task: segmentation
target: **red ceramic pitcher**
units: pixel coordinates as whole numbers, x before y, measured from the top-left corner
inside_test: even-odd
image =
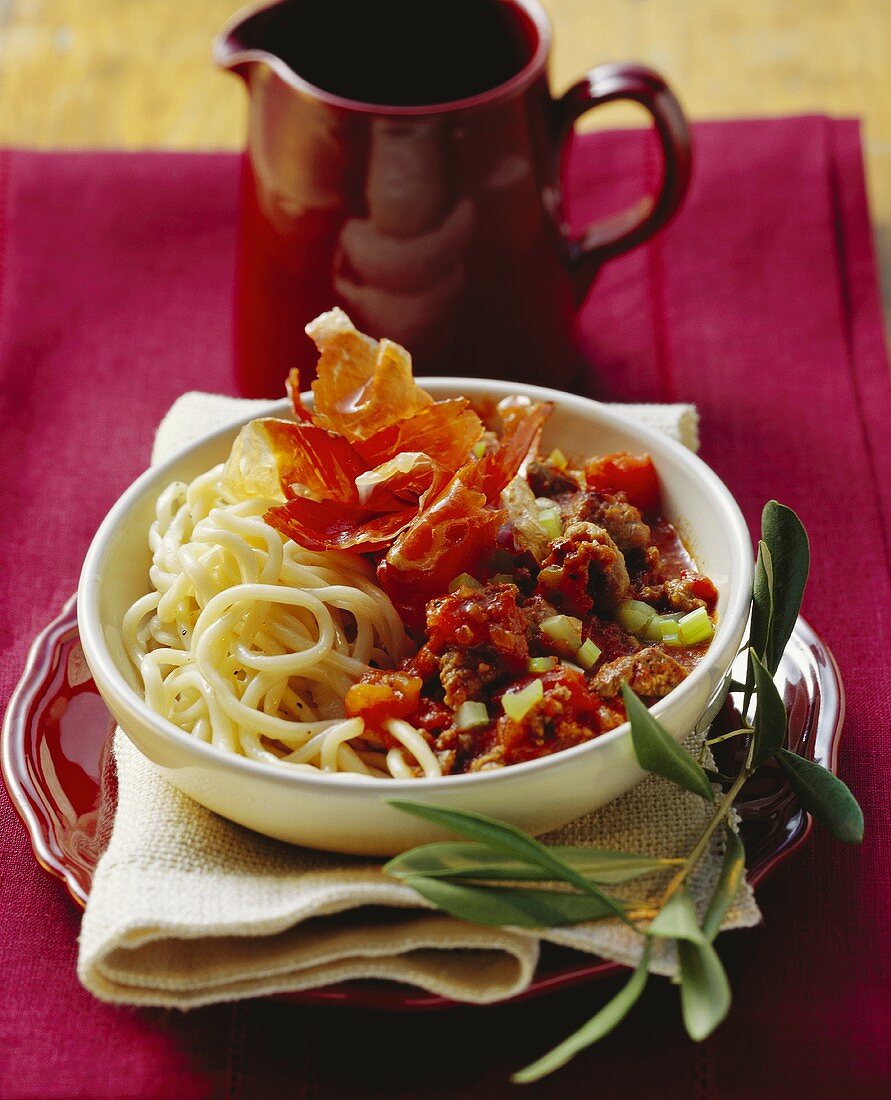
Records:
[[[581,366],[573,338],[573,317],[603,263],[643,242],[666,223],[681,203],[691,175],[689,131],[677,100],[658,73],[637,64],[607,64],[596,67],[558,99],[551,97],[546,72],[552,32],[538,0],[279,0],[241,13],[221,32],[214,51],[219,64],[240,74],[249,91],[249,122],[239,210],[236,312],[236,369],[239,388],[250,396],[279,396],[289,369],[298,366],[305,384],[312,378],[316,352],[302,330],[310,319],[337,303],[361,330],[401,342],[413,353],[416,374],[476,375],[570,387]],[[652,114],[664,158],[659,190],[624,212],[575,235],[565,223],[560,181],[563,156],[575,119],[594,106],[620,99],[635,100]]]

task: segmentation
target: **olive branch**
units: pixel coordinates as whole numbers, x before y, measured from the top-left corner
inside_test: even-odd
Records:
[[[859,843],[863,835],[863,813],[847,786],[827,769],[785,748],[788,714],[773,680],[797,619],[809,567],[809,540],[799,519],[792,510],[771,500],[764,508],[754,581],[745,683],[728,680],[726,688],[743,692],[741,728],[705,741],[699,761],[692,757],[674,740],[627,685],[622,688],[635,752],[641,768],[667,779],[714,805],[714,811],[686,858],[671,858],[588,848],[546,846],[511,825],[474,813],[409,801],[392,801],[390,805],[458,834],[464,841],[425,844],[391,860],[383,869],[409,885],[432,904],[459,919],[485,925],[537,929],[617,917],[641,936],[643,948],[639,964],[619,992],[574,1034],[511,1078],[516,1083],[530,1083],[552,1072],[616,1027],[639,999],[648,981],[653,941],[673,941],[677,951],[681,1010],[687,1032],[694,1041],[704,1040],[726,1017],[732,1000],[728,980],[713,944],[745,873],[743,844],[731,824],[732,807],[743,786],[766,761],[777,760],[801,806],[841,841]],[[687,885],[718,829],[723,833],[724,857],[716,885],[700,921]],[[673,872],[657,903],[633,904],[611,895],[606,888],[659,871]],[[746,738],[743,761],[736,776],[725,776],[702,767],[706,747],[732,737]],[[560,884],[557,890],[538,884]]]

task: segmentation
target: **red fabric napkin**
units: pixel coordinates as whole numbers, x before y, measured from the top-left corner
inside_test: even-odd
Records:
[[[719,941],[735,993],[731,1017],[709,1042],[695,1047],[682,1035],[675,988],[656,981],[620,1030],[535,1091],[538,1097],[884,1097],[891,1086],[891,948],[891,820],[889,816],[889,560],[891,404],[856,122],[814,118],[698,124],[696,182],[681,217],[659,239],[606,267],[580,319],[585,349],[597,366],[600,390],[623,400],[694,401],[702,414],[703,455],[730,485],[756,531],[762,503],[772,495],[800,511],[812,538],[815,565],[804,611],[835,651],[847,686],[848,716],[839,769],[864,806],[868,831],[862,849],[845,848],[820,832],[759,891],[766,925]],[[0,550],[0,706],[19,677],[30,640],[73,591],[85,547],[108,506],[147,462],[155,422],[178,394],[191,388],[231,392],[230,327],[236,159],[228,155],[7,153],[0,156],[0,458],[4,503]],[[612,982],[521,1005],[401,1017],[260,1001],[179,1014],[115,1009],[91,999],[74,978],[78,914],[62,887],[39,870],[12,806],[0,795],[0,968],[0,1093],[4,1096],[238,1096],[442,1098],[514,1096],[506,1075],[583,1022],[615,990]],[[584,138],[574,162],[579,220],[638,196],[658,170],[649,138],[634,132]]]

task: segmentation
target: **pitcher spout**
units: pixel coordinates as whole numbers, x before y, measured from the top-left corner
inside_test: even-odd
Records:
[[[256,64],[281,65],[281,61],[269,46],[276,38],[273,27],[280,9],[285,6],[286,0],[268,1],[240,10],[222,27],[213,43],[213,59],[220,68],[236,73],[244,78]]]

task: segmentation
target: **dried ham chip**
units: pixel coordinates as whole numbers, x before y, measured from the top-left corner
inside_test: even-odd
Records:
[[[422,504],[427,499],[435,499],[448,483],[452,476],[451,471],[435,462],[424,452],[404,452],[356,478],[356,485],[361,505],[372,508],[385,507],[385,500],[392,499],[406,503]]]
[[[301,420],[312,421],[312,414],[303,403],[301,393],[301,385],[299,372],[297,368],[292,368],[290,371],[286,380],[286,391],[291,402],[294,413],[299,422]]]
[[[346,500],[295,496],[280,507],[270,509],[265,516],[266,521],[287,537],[310,549],[354,549],[358,552],[372,552],[385,549],[397,535],[422,513],[427,501],[437,499],[451,479],[451,473],[422,454],[407,454],[383,464],[374,471],[366,471],[357,476],[352,496]]]
[[[390,425],[369,438],[355,444],[356,449],[371,466],[376,466],[391,456],[407,452],[423,452],[436,462],[454,472],[466,463],[473,447],[482,437],[484,429],[482,423],[466,399],[451,399],[430,405],[414,415]]]
[[[502,491],[518,473],[524,461],[535,449],[544,424],[553,411],[553,402],[530,402],[526,399],[500,403],[498,408],[502,418],[503,427],[500,436],[500,447],[488,453],[478,462],[464,468],[460,475],[466,484],[482,491],[491,505],[497,502]]]
[[[355,479],[368,470],[366,463],[343,437],[309,424],[266,418],[250,422],[242,429],[234,443],[224,470],[223,484],[233,495],[256,496],[283,499],[304,492],[312,497],[347,502],[358,501]]]
[[[450,582],[463,572],[471,571],[492,548],[505,514],[504,510],[487,508],[485,495],[467,487],[458,477],[454,477],[443,495],[419,515],[397,538],[378,567],[378,580],[411,630],[423,630],[424,610],[428,600],[445,592]]]
[[[351,441],[366,440],[378,432],[416,413],[433,403],[432,398],[416,385],[412,376],[411,357],[405,349],[389,340],[376,341],[357,331],[345,313],[336,308],[313,320],[305,329],[320,351],[317,380],[312,384],[314,396],[313,420],[315,424],[339,432]]]
[[[498,405],[503,429],[496,441],[464,398],[435,402],[413,382],[409,353],[389,340],[378,342],[358,332],[344,312],[336,308],[314,320],[306,329],[321,351],[312,413],[302,404],[298,374],[292,370],[287,387],[299,423],[267,419],[248,426],[238,438],[226,468],[226,477],[248,495],[265,495],[284,502],[266,513],[268,523],[309,550],[350,549],[363,553],[388,552],[379,566],[379,580],[411,627],[423,628],[425,602],[445,592],[454,576],[472,570],[491,549],[506,515],[500,497],[535,447],[552,405],[517,398]],[[480,440],[487,442],[482,458],[471,457]]]
[[[271,509],[265,515],[266,521],[283,535],[309,550],[350,549],[360,553],[376,552],[385,549],[417,514],[418,503],[405,504],[396,510],[378,511],[355,504],[313,500],[303,497],[296,497],[282,505]]]

